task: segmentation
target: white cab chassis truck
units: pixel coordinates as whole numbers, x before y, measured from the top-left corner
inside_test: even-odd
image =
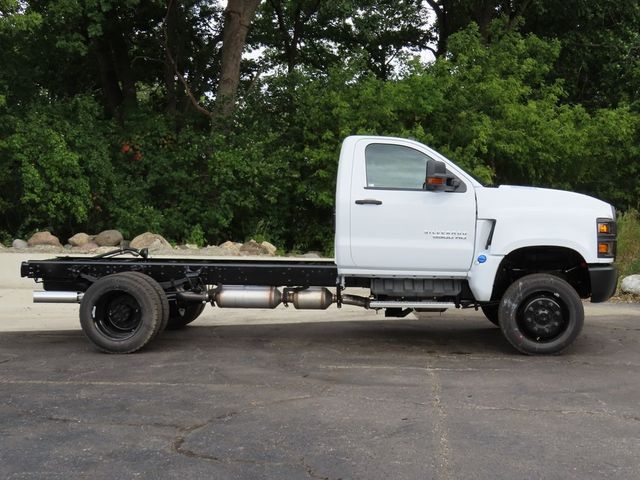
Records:
[[[80,323],[85,334],[99,349],[111,353],[129,353],[139,350],[166,328],[181,328],[196,319],[207,303],[220,308],[275,308],[282,303],[300,309],[325,309],[346,304],[384,311],[387,317],[403,317],[414,311],[443,311],[450,308],[480,308],[490,322],[500,327],[508,343],[524,354],[557,354],[573,343],[582,329],[584,318],[582,299],[590,298],[592,302],[604,302],[616,291],[617,273],[613,264],[616,250],[615,208],[595,198],[566,191],[513,186],[485,187],[441,154],[417,142],[399,138],[354,135],[344,140],[340,156],[336,192],[335,261],[294,259],[180,259],[150,258],[145,250],[122,249],[90,258],[64,257],[22,263],[21,275],[43,282],[44,290],[33,292],[37,303],[80,303]],[[351,295],[344,292],[345,287],[366,288],[368,295]]]

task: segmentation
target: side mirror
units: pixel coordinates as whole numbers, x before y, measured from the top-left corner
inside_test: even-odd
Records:
[[[460,181],[454,176],[448,173],[447,174],[445,162],[429,159],[426,165],[426,179],[423,188],[428,191],[455,191],[460,184]]]

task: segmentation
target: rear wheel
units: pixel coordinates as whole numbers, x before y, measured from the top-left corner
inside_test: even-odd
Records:
[[[170,311],[167,329],[178,329],[184,327],[198,318],[205,308],[205,303],[194,303],[184,304],[170,303]]]
[[[516,349],[525,354],[557,354],[572,344],[582,330],[584,319],[584,310],[581,300],[574,288],[561,278],[548,274],[533,274],[520,278],[508,288],[502,298],[499,308],[499,321],[503,334]]]
[[[84,334],[100,349],[109,353],[131,353],[145,346],[162,329],[163,305],[157,291],[148,283],[125,273],[119,273],[106,276],[98,280],[85,292],[80,307],[80,321]]]
[[[161,320],[160,331],[163,331],[167,326],[170,314],[170,308],[168,300],[166,294],[158,282],[148,275],[140,272],[123,272],[122,275],[127,275],[133,278],[136,278],[149,284],[156,292],[160,299],[162,310]]]

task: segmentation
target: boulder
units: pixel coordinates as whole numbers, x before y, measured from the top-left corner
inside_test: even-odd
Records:
[[[626,276],[622,280],[620,287],[621,292],[626,293],[634,294],[636,295],[640,295],[640,277],[639,273],[634,275]]]
[[[91,242],[92,242],[93,238],[93,237],[85,233],[77,233],[68,239],[68,243],[74,247],[79,247]]]
[[[58,238],[47,231],[40,231],[42,232],[37,232],[32,235],[27,242],[30,247],[47,245],[61,248],[62,246]]]
[[[28,243],[25,241],[21,239],[14,239],[12,243],[12,248],[20,250],[25,249],[28,247]]]
[[[252,239],[242,245],[239,250],[241,255],[251,256],[264,255],[270,255],[268,249],[255,241]]]
[[[149,232],[146,232],[142,234],[135,237],[130,243],[130,248],[138,249],[147,248],[151,251],[169,250],[173,250],[173,249],[170,243],[160,235]]]
[[[266,249],[266,250],[270,256],[275,256],[277,251],[277,247],[274,246],[274,245],[269,242],[265,241],[262,241],[260,245]]]
[[[230,241],[225,242],[218,246],[223,249],[227,252],[227,255],[232,255],[236,256],[240,255],[240,248],[243,244],[238,244],[234,242]]]
[[[100,233],[94,237],[93,241],[98,245],[102,247],[107,246],[113,247],[114,246],[120,246],[123,239],[122,233],[117,230],[105,230]]]

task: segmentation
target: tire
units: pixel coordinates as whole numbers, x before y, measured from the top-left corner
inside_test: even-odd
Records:
[[[173,330],[182,328],[197,319],[203,311],[205,307],[205,303],[194,303],[177,305],[177,303],[170,303],[170,311],[167,329]]]
[[[135,272],[123,272],[122,275],[127,275],[131,277],[139,279],[148,283],[157,293],[160,299],[162,306],[162,312],[161,321],[160,332],[164,331],[167,326],[170,314],[170,309],[168,300],[166,294],[158,282],[148,275],[140,272]]]
[[[490,304],[486,305],[482,305],[481,308],[482,311],[485,316],[490,322],[499,327],[500,326],[499,315],[499,304]]]
[[[505,291],[499,306],[499,321],[503,334],[513,347],[525,354],[558,354],[571,345],[581,332],[584,322],[584,309],[580,298],[574,288],[561,278],[548,274],[530,274],[516,281]]]
[[[142,348],[157,335],[162,325],[163,303],[157,291],[150,283],[128,273],[119,273],[106,276],[98,280],[85,292],[80,307],[80,321],[84,334],[101,350],[108,353],[132,353]]]

